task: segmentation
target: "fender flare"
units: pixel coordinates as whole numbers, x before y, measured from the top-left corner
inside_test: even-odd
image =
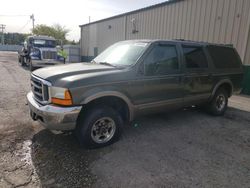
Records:
[[[233,83],[228,79],[224,79],[222,80],[221,80],[217,83],[213,89],[212,93],[210,97],[210,99],[212,99],[216,92],[219,87],[224,84],[229,84],[231,86],[231,90],[229,96],[231,96],[233,92]]]
[[[100,98],[103,97],[115,97],[119,98],[125,102],[127,104],[129,112],[129,120],[132,121],[134,117],[134,106],[128,97],[120,92],[116,91],[101,91],[103,92],[98,92],[92,95],[86,97],[81,103],[83,105]]]

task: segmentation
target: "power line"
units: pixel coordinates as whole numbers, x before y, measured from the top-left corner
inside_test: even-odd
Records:
[[[24,17],[29,16],[29,17],[30,18],[26,24],[25,22],[25,26],[24,24],[18,31],[21,32],[28,24],[32,19],[32,29],[34,30],[35,25],[35,21],[34,14],[30,15],[0,15],[1,18],[1,16],[4,17],[15,17],[26,16]],[[3,23],[1,28],[0,26],[0,30],[2,27],[2,32],[3,34],[3,29],[5,29],[5,24],[3,27]],[[1,27],[1,23],[0,25]],[[3,42],[3,39],[2,40]]]
[[[29,16],[31,15],[0,15],[2,17],[21,17],[21,16],[23,17],[26,16],[24,17]]]
[[[19,32],[20,32],[28,25],[31,20],[28,20],[28,22],[26,22],[26,24],[21,27],[18,31]]]

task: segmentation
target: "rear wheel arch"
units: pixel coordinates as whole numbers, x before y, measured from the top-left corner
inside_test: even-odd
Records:
[[[221,80],[221,81],[217,83],[213,89],[212,94],[210,99],[212,99],[217,91],[221,88],[222,88],[226,89],[224,90],[228,92],[228,97],[232,96],[233,92],[233,86],[232,82],[228,79],[224,79],[226,80]]]

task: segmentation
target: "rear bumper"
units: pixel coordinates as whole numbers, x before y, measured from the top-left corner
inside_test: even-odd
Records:
[[[42,60],[32,60],[32,66],[35,67],[43,67],[57,65],[64,64],[64,62],[51,59],[44,59]]]
[[[33,93],[29,92],[27,95],[28,104],[30,109],[30,113],[33,120],[38,120],[44,127],[49,129],[52,130],[60,130],[58,131],[67,130],[71,130],[75,129],[77,119],[82,107],[81,106],[69,107],[60,107],[52,105],[47,105],[43,106],[36,102],[34,98],[33,97]]]

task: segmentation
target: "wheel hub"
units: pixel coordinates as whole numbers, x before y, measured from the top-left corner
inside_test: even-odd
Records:
[[[105,143],[112,139],[112,138],[114,135],[116,128],[114,120],[108,117],[104,117],[99,119],[93,124],[91,132],[91,136],[94,142],[99,143]]]
[[[224,108],[226,103],[225,96],[223,95],[218,95],[216,99],[216,108],[220,111],[224,109],[222,108]]]

